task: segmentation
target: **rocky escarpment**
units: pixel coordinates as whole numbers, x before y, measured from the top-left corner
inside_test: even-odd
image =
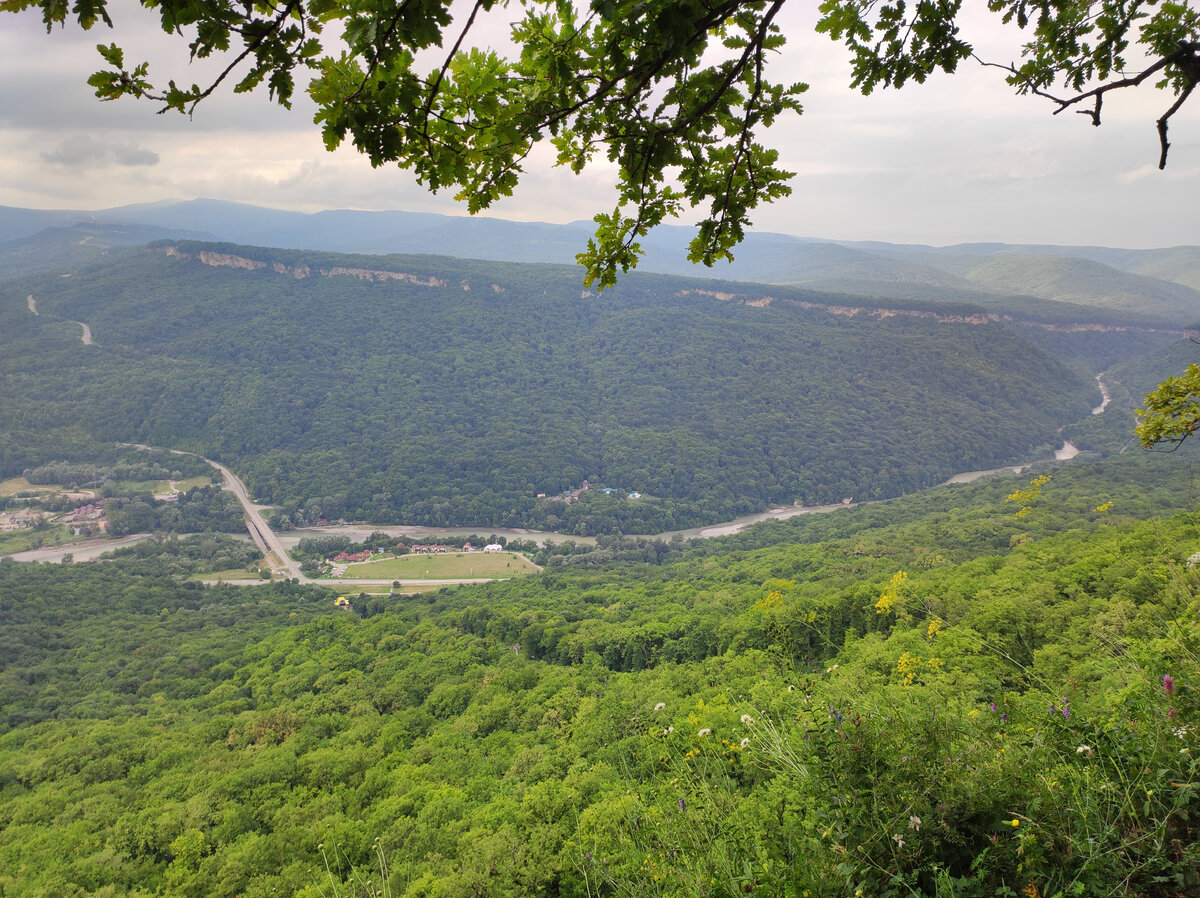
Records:
[[[368,282],[381,282],[396,281],[431,287],[444,287],[448,282],[432,276],[426,277],[397,271],[340,266],[325,268],[313,268],[309,266],[291,266],[276,262],[268,262],[234,254],[203,250],[193,253],[182,250],[175,246],[168,246],[163,249],[166,255],[184,259],[193,259],[205,265],[254,271],[268,268],[278,274],[301,279],[313,276],[333,277],[338,276],[354,277]]]

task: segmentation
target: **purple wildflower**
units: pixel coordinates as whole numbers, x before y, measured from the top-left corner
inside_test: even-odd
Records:
[[[997,709],[995,702],[991,702],[989,707],[991,712],[995,712]]]
[[[1000,719],[1002,723],[1006,723],[1008,719],[1007,713],[1006,712],[1002,712],[1000,716]]]
[[[1172,695],[1175,689],[1175,683],[1173,677],[1169,674],[1165,674],[1163,677],[1162,686],[1164,693],[1168,695]]]
[[[678,801],[678,805],[681,812],[686,810],[686,806],[684,798],[680,798]]]

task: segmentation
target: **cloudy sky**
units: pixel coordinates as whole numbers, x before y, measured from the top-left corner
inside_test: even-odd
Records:
[[[1097,130],[1081,115],[1052,116],[1047,101],[1013,95],[998,72],[966,63],[959,75],[865,98],[850,91],[847,53],[813,30],[815,4],[796,1],[783,11],[789,45],[772,66],[775,80],[808,82],[804,115],[777,123],[768,140],[781,149],[784,166],[796,172],[792,196],[758,212],[755,229],[813,237],[944,245],[968,240],[1143,247],[1200,244],[1200,99],[1173,118],[1171,162],[1166,172],[1157,172],[1158,145],[1154,122],[1168,104],[1162,94],[1115,96],[1105,105],[1105,124]],[[448,196],[429,196],[398,168],[374,170],[351,150],[325,152],[304,96],[290,113],[271,104],[265,94],[213,97],[192,117],[156,115],[153,106],[129,100],[100,104],[85,81],[100,66],[95,43],[117,41],[132,56],[151,60],[151,78],[203,81],[203,71],[187,71],[186,44],[163,38],[151,14],[126,0],[113,3],[116,34],[100,26],[87,34],[72,26],[48,35],[34,13],[0,14],[0,76],[8,87],[0,96],[0,205],[40,208],[99,209],[131,203],[210,197],[302,211],[336,208],[463,212]],[[502,218],[558,222],[585,219],[612,205],[610,173],[599,167],[579,177],[552,167],[544,156],[532,158],[518,194],[488,212]],[[966,23],[980,55],[1003,63],[1013,59],[1013,41],[986,17]]]

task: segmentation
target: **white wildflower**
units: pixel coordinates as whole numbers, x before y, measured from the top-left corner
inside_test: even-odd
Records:
[[[656,712],[664,710],[666,706],[664,702],[658,702],[654,707],[654,711]]]
[[[1094,755],[1094,751],[1091,747],[1085,744],[1080,744],[1076,749],[1076,754],[1085,754],[1090,757]]]
[[[915,831],[920,831],[921,819],[918,815],[911,815],[909,821],[908,828]]]
[[[740,719],[742,724],[746,725],[750,725],[754,723],[754,719],[748,714],[743,714]]]
[[[701,728],[698,732],[698,737],[705,737],[711,735],[711,728]]]
[[[748,738],[743,738],[740,744],[742,749],[747,749],[752,741]]]

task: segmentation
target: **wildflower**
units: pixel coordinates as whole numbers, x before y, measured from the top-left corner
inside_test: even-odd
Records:
[[[678,806],[681,812],[686,810],[686,806],[684,798],[681,797],[678,801]]]
[[[711,728],[702,728],[698,730],[698,737],[708,737],[711,733]]]
[[[904,840],[900,834],[894,834],[892,838],[895,840],[899,848],[903,847],[905,843]]]
[[[673,732],[673,725],[663,729],[662,733],[664,736],[669,735]]]
[[[654,711],[657,712],[664,710],[666,706],[664,702],[658,702],[654,707]]]
[[[750,725],[754,723],[754,719],[748,714],[743,714],[740,719],[742,724],[746,725]]]
[[[789,685],[787,688],[787,692],[791,693],[794,692],[795,687],[793,686],[795,685]]]
[[[909,577],[905,571],[898,571],[892,578],[888,586],[883,592],[874,606],[877,614],[889,613],[899,599],[899,589]]]
[[[748,738],[743,738],[740,744],[742,749],[747,749],[752,741]]]
[[[1169,674],[1165,674],[1163,677],[1162,686],[1164,693],[1169,696],[1173,694],[1175,689],[1175,683],[1173,677]]]
[[[1019,819],[1015,818],[1011,820],[1010,825],[1014,828],[1019,827],[1020,823]]]
[[[1085,744],[1080,744],[1076,749],[1076,754],[1085,754],[1090,757],[1094,755],[1094,751],[1091,747]]]
[[[921,821],[919,816],[915,815],[911,815],[909,821],[908,828],[915,831],[920,831]]]
[[[967,716],[969,719],[973,719],[979,716],[980,711],[979,713],[978,709],[973,709],[968,712]]]
[[[995,702],[991,702],[989,706],[989,710],[994,713],[997,709]]]
[[[1002,712],[1000,716],[1000,719],[1002,723],[1006,723],[1008,719],[1008,716],[1006,712]]]

